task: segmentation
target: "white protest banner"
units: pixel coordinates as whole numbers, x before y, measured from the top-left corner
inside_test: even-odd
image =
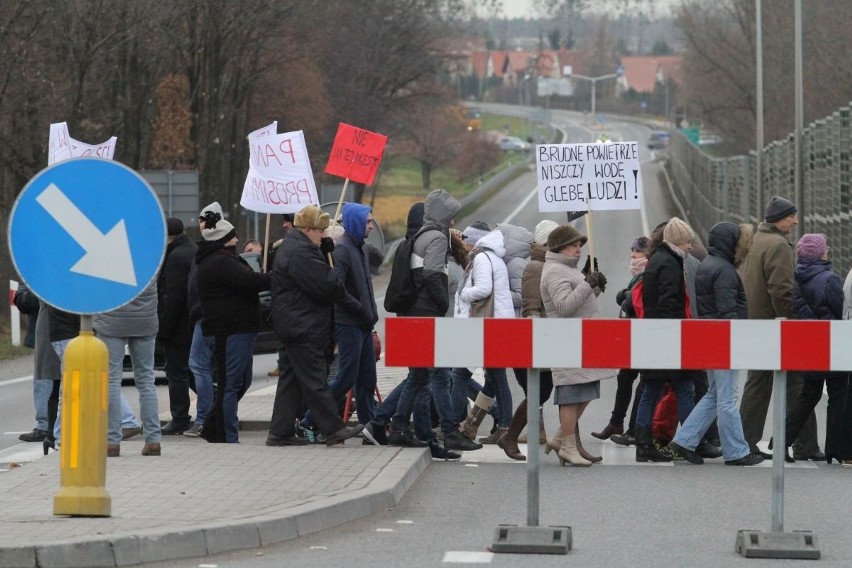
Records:
[[[562,144],[536,145],[536,165],[539,199],[539,211],[544,212],[616,210],[641,209],[641,182],[639,172],[638,142],[609,142],[605,143]]]
[[[269,135],[259,135],[249,139],[250,157],[249,169],[239,205],[249,210],[265,213],[295,213],[308,204],[319,205],[317,193],[303,133],[302,130],[288,133]]]
[[[252,140],[253,138],[262,137],[274,136],[277,132],[277,121],[273,121],[272,123],[266,126],[256,130],[248,134],[247,139]]]
[[[117,138],[113,136],[103,143],[93,145],[81,142],[70,137],[69,131],[66,122],[50,124],[48,162],[49,166],[65,160],[77,157],[99,157],[107,159],[113,159]]]

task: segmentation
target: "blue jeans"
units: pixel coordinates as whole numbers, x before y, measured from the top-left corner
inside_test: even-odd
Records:
[[[215,340],[212,336],[208,337],[203,335],[200,321],[195,324],[193,333],[189,359],[189,366],[195,380],[197,398],[196,405],[196,424],[203,425],[212,410],[214,397],[213,374],[213,355]]]
[[[248,332],[233,334],[216,338],[216,342],[224,341],[225,345],[224,369],[217,369],[217,377],[222,377],[222,370],[224,370],[224,390],[220,381],[219,388],[223,390],[221,399],[222,406],[221,410],[224,426],[226,443],[238,443],[238,404],[240,400],[251,386],[253,373],[253,346],[257,333]],[[217,365],[220,364],[217,357]]]
[[[335,334],[338,347],[337,361],[338,365],[336,376],[328,382],[328,386],[339,408],[343,407],[347,391],[354,388],[354,395],[359,423],[366,424],[371,421],[376,412],[374,393],[377,381],[375,353],[372,336],[372,330],[354,326],[335,324]],[[313,428],[310,410],[301,423],[308,428]]]
[[[428,440],[435,437],[432,427],[431,412],[432,392],[430,388],[424,388],[414,401],[413,418],[415,435],[422,440]],[[401,393],[408,378],[401,382],[383,399],[382,404],[378,407],[372,422],[375,426],[383,428],[391,419],[396,410]]]
[[[403,431],[407,429],[409,424],[409,420],[416,401],[421,392],[428,386],[430,378],[430,368],[409,368],[409,373],[407,379],[401,389],[395,411],[391,420],[391,426],[394,431]]]
[[[44,431],[48,430],[48,400],[52,391],[53,383],[53,379],[43,379],[33,378],[33,398],[35,413],[36,424],[35,428]]]
[[[651,429],[654,411],[664,391],[666,380],[670,378],[670,383],[676,395],[678,414],[681,424],[685,423],[694,406],[694,382],[688,378],[679,377],[680,371],[648,371],[648,377],[644,379],[645,385],[638,407],[636,425],[636,429]]]
[[[154,361],[155,335],[140,337],[115,337],[99,334],[98,338],[104,342],[108,350],[109,358],[109,411],[108,444],[120,444],[122,437],[122,420],[121,385],[125,345],[127,345],[131,360],[135,384],[139,394],[140,412],[145,443],[159,443],[161,438],[157,395],[155,384]]]
[[[60,442],[61,428],[61,416],[63,393],[63,382],[60,383],[60,388],[59,399],[57,407],[57,416],[54,428],[54,438],[58,446]],[[64,376],[64,352],[72,339],[65,339],[67,340],[54,341],[50,343],[60,360],[62,373]]]
[[[715,418],[718,420],[718,427],[722,450],[725,461],[737,460],[750,454],[749,446],[744,437],[738,405],[738,370],[710,370],[708,391],[693,409],[688,418],[677,432],[673,441],[681,446],[693,451],[698,445]]]
[[[493,398],[493,393],[489,395],[477,381],[473,379],[473,373],[467,368],[461,368],[453,368],[451,374],[452,380],[451,399],[454,416],[457,417],[460,423],[465,420],[468,414],[468,399],[475,401],[479,392],[485,392],[486,396]],[[496,401],[488,412],[497,424],[499,412],[499,405]],[[486,378],[491,374],[492,369],[484,369]]]
[[[497,409],[495,416],[497,422],[497,426],[503,428],[508,428],[512,418],[512,397],[505,368],[490,368],[485,370],[485,381],[482,391],[485,395],[496,399]]]

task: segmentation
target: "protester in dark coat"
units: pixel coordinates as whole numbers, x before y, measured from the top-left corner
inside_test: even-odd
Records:
[[[269,274],[257,273],[236,253],[237,237],[233,226],[226,221],[209,217],[201,234],[204,240],[199,246],[196,256],[198,266],[197,285],[202,314],[201,327],[204,335],[215,337],[214,364],[217,387],[215,411],[216,428],[207,433],[206,422],[204,436],[209,441],[235,443],[239,442],[237,413],[239,401],[252,384],[253,346],[257,334],[261,327],[261,315],[258,293],[271,287]]]
[[[191,418],[189,414],[190,401],[189,394],[190,389],[195,390],[194,378],[189,367],[189,360],[192,332],[189,321],[188,286],[188,277],[193,265],[197,247],[184,232],[182,220],[170,217],[167,221],[168,233],[168,242],[162,268],[158,278],[158,308],[159,328],[157,339],[163,345],[165,353],[165,370],[168,381],[171,421],[160,429],[162,435],[181,434],[190,427]]]
[[[375,352],[372,335],[373,328],[378,319],[378,313],[374,296],[365,239],[373,227],[370,206],[355,203],[347,203],[343,205],[342,221],[345,232],[338,240],[333,253],[335,274],[344,282],[344,296],[335,303],[334,328],[338,351],[336,376],[329,382],[329,387],[339,408],[343,406],[348,389],[354,389],[356,406],[359,423],[368,424],[375,413],[376,405],[373,395],[377,381]],[[303,427],[310,428],[312,425],[310,411],[302,422]]]
[[[651,252],[643,277],[643,298],[644,315],[645,319],[683,319],[689,317],[689,309],[684,272],[684,260],[690,249],[694,234],[688,223],[674,216],[663,228],[663,242]],[[643,372],[644,389],[640,399],[636,422],[636,460],[640,462],[653,461],[671,461],[671,456],[655,447],[651,429],[654,410],[663,393],[666,381],[670,381],[672,389],[676,392],[679,418],[684,423],[694,406],[694,386],[690,375],[682,371],[660,370],[648,370]],[[667,349],[668,345],[660,348]]]
[[[825,456],[829,463],[834,459],[841,461],[852,459],[852,449],[847,441],[852,435],[852,408],[846,408],[847,392],[851,387],[849,372],[804,372],[802,389],[787,417],[785,442],[790,447],[819,401],[825,388],[828,394],[826,421]],[[796,319],[837,320],[843,319],[843,282],[833,270],[832,264],[828,259],[828,249],[825,234],[804,234],[797,244],[797,257],[792,294],[792,303]]]
[[[742,423],[737,402],[739,378],[739,371],[730,369],[709,370],[710,377],[708,391],[700,400],[668,446],[675,453],[684,456],[687,461],[697,464],[703,463],[703,459],[696,451],[700,441],[717,417],[723,456],[727,465],[750,466],[763,462],[762,455],[751,453],[742,431]],[[749,248],[753,232],[750,224],[738,225],[727,222],[715,224],[709,231],[707,255],[696,273],[696,307],[700,317],[710,319],[747,319],[747,306],[745,293],[741,279],[734,264],[745,255],[739,253]]]
[[[334,250],[333,240],[323,235],[329,224],[329,215],[315,206],[306,206],[294,216],[294,229],[289,232],[275,257],[272,273],[272,315],[275,331],[282,340],[282,347],[279,353],[279,366],[280,372],[269,433],[266,446],[304,445],[308,440],[296,436],[295,423],[303,403],[307,405],[320,433],[326,436],[328,446],[335,445],[359,433],[364,425],[349,428],[343,423],[328,385],[329,362],[333,354],[334,331],[334,304],[344,298],[345,290],[341,277],[328,264],[326,255]]]

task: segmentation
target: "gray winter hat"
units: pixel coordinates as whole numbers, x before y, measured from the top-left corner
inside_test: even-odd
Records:
[[[765,213],[765,221],[768,223],[774,223],[783,219],[789,216],[797,213],[797,208],[791,201],[779,196],[773,196],[770,200]]]

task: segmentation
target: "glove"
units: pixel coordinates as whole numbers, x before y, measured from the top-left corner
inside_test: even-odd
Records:
[[[588,275],[590,271],[591,261],[591,257],[587,256],[587,259],[585,264],[582,270],[583,275]],[[598,271],[598,261],[597,257],[595,257],[594,262],[594,271]]]
[[[600,288],[602,292],[605,288],[606,282],[606,278],[601,272],[595,271],[586,275],[585,281],[593,288]]]
[[[320,242],[320,251],[325,255],[331,254],[335,248],[334,240],[330,237],[323,237]]]

